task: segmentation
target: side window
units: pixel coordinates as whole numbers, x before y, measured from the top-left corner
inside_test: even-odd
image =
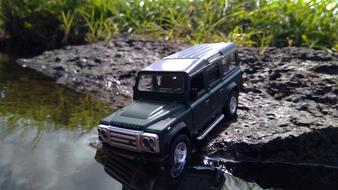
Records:
[[[218,79],[220,78],[219,73],[219,71],[218,64],[214,63],[208,68],[207,67],[207,71],[208,83],[210,84],[214,82]]]
[[[191,89],[193,89],[197,91],[199,95],[200,93],[204,88],[203,73],[199,73],[201,74],[198,74],[191,79]]]
[[[236,59],[236,54],[234,53],[232,53],[222,59],[222,65],[223,71],[223,75],[227,75],[226,74],[237,66]]]
[[[230,61],[228,58],[230,57],[225,57],[222,59],[222,63],[223,75],[226,75],[230,70],[229,60]]]
[[[237,66],[236,59],[236,55],[237,54],[233,53],[230,55],[229,65],[231,66],[229,66],[231,71],[233,69]]]

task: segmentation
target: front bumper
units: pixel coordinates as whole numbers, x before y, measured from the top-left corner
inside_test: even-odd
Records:
[[[154,154],[156,154],[160,153],[160,149],[159,138],[157,134],[140,131],[136,130],[132,130],[118,127],[116,127],[109,125],[104,125],[100,124],[98,127],[98,132],[100,140],[114,147],[135,152],[140,152],[138,153],[147,152]]]

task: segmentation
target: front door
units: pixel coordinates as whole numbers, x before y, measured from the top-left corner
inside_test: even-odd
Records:
[[[211,118],[211,109],[212,103],[209,97],[209,95],[210,94],[206,93],[192,104],[191,105],[193,116],[195,130],[198,131],[206,125],[207,123]]]
[[[211,109],[212,103],[210,99],[206,89],[205,88],[205,83],[203,73],[201,72],[193,77],[191,80],[190,86],[193,92],[194,90],[197,96],[193,98],[193,99],[190,106],[192,111],[193,117],[194,127],[195,127],[194,131],[197,131],[207,124],[207,123],[211,118]]]

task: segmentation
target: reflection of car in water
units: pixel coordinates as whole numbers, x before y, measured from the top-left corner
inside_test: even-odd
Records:
[[[221,171],[217,169],[204,166],[198,167],[189,167],[180,179],[173,179],[169,177],[167,173],[157,167],[154,167],[153,164],[145,164],[141,162],[137,162],[117,156],[111,151],[107,149],[99,149],[96,153],[95,159],[104,166],[105,171],[112,177],[117,180],[123,185],[123,189],[127,190],[142,189],[153,190],[178,189],[209,190],[207,189],[214,190],[221,189],[225,181],[225,177]]]
[[[173,190],[179,189],[180,190],[259,190],[262,188],[254,183],[244,181],[231,175],[227,174],[220,170],[207,166],[188,166],[186,170],[179,179],[174,179],[164,170],[150,162],[151,163],[138,162],[125,158],[119,156],[114,153],[114,149],[108,147],[104,148],[99,148],[96,153],[95,159],[104,166],[104,170],[113,178],[120,182],[123,190],[164,190],[168,189]]]

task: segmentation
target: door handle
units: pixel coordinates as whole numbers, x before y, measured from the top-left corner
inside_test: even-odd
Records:
[[[208,99],[204,102],[208,104],[210,101],[210,99]]]
[[[225,90],[222,88],[218,91],[221,93]]]

